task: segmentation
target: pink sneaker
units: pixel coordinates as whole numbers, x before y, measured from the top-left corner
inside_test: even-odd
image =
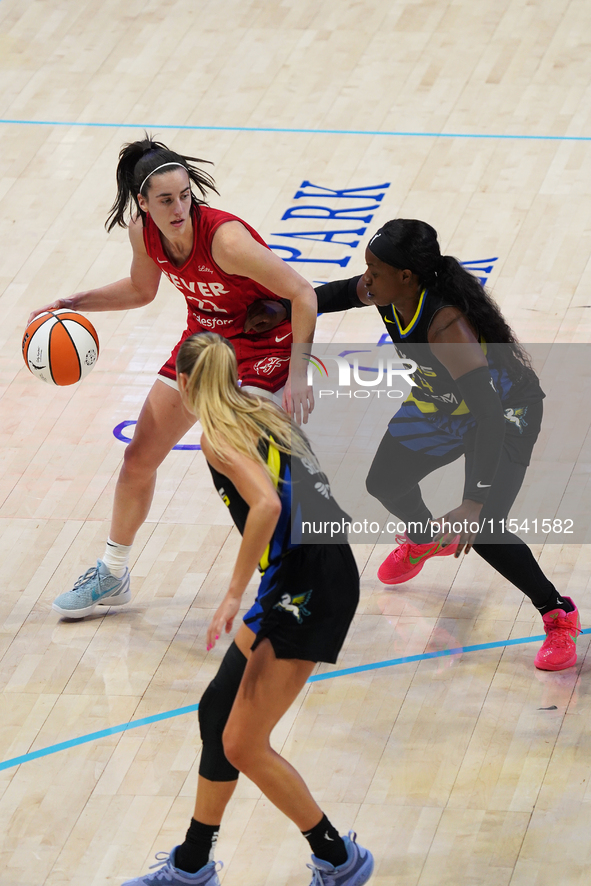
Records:
[[[434,556],[449,556],[456,552],[458,545],[457,541],[444,547],[440,541],[423,544],[415,544],[409,541],[407,535],[395,537],[399,546],[391,552],[381,565],[377,574],[379,580],[384,584],[393,585],[408,581],[419,573],[427,559]]]
[[[567,613],[561,609],[553,610],[543,616],[544,628],[547,636],[536,656],[534,664],[538,669],[556,671],[565,669],[574,666],[577,660],[576,644],[577,638],[581,630],[578,610],[575,606],[573,611]],[[563,598],[568,601],[574,606],[573,601],[568,597]]]

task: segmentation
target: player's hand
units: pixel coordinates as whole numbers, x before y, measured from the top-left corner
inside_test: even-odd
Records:
[[[281,302],[273,300],[257,300],[249,306],[244,326],[244,331],[248,333],[262,333],[270,330],[281,324],[287,317],[285,306]]]
[[[35,317],[45,312],[58,310],[65,308],[71,308],[70,301],[69,299],[57,299],[57,300],[41,308],[31,312],[27,321],[27,327]]]
[[[236,597],[228,592],[218,609],[214,615],[207,632],[207,652],[212,649],[224,630],[227,634],[232,630],[233,622],[240,608],[241,597]]]
[[[298,424],[307,423],[309,415],[313,410],[314,404],[313,388],[307,384],[307,376],[299,374],[292,378],[291,370],[284,388],[283,399],[282,405],[286,412],[294,418]]]
[[[465,499],[460,506],[450,511],[434,522],[442,531],[436,532],[433,537],[434,540],[441,540],[445,546],[452,544],[457,540],[459,545],[453,557],[458,558],[462,553],[467,554],[474,543],[480,523],[480,513],[484,504]],[[453,531],[454,522],[460,531]]]

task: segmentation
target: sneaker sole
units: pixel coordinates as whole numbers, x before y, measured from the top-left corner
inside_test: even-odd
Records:
[[[549,671],[558,671],[562,670],[567,669],[576,665],[577,661],[577,655],[575,652],[575,655],[565,663],[558,665],[554,665],[546,663],[538,663],[536,660],[534,663],[536,668],[540,670]]]
[[[108,607],[126,605],[131,599],[131,592],[129,588],[128,590],[113,597],[106,597],[93,603],[89,606],[74,610],[70,609],[64,609],[54,602],[52,605],[52,609],[64,617],[75,618],[82,618],[92,613],[98,605]]]
[[[118,606],[127,604],[131,599],[131,592],[129,588],[124,592],[119,594],[113,597],[107,597],[97,602],[97,605],[102,606]]]
[[[386,577],[381,574],[381,568],[378,570],[377,575],[379,581],[384,584],[391,586],[407,582],[413,578],[422,570],[424,563],[420,563],[412,570],[400,576],[394,578]]]

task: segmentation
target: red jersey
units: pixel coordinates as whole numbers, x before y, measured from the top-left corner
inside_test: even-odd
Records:
[[[254,385],[273,392],[284,386],[288,376],[292,339],[290,322],[286,320],[269,332],[253,334],[243,332],[248,307],[258,299],[280,300],[278,296],[247,277],[225,273],[214,262],[211,251],[213,236],[219,226],[229,221],[239,221],[259,244],[266,245],[258,233],[249,224],[229,213],[205,206],[193,207],[191,211],[194,235],[192,252],[186,262],[180,267],[171,262],[165,252],[160,232],[150,216],[146,218],[143,233],[147,253],[185,298],[188,310],[187,327],[181,341],[193,333],[209,331],[218,333],[231,341],[237,353],[239,377],[243,385]],[[170,360],[160,372],[168,378],[177,378]],[[176,357],[180,341],[171,356]]]

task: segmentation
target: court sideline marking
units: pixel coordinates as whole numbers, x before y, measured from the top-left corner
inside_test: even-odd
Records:
[[[4,770],[96,740],[136,728],[197,711],[199,704],[193,704],[114,726],[46,747],[5,761],[0,763],[0,771]],[[310,677],[306,683],[312,683],[349,675],[405,664],[466,653],[541,641],[545,639],[545,634],[527,637],[498,641],[419,654],[336,670],[331,672],[317,674]],[[591,628],[581,630],[581,635],[591,634]]]
[[[463,138],[584,142],[591,141],[591,136],[568,136],[480,133],[462,133],[321,129],[265,127],[187,125],[163,124],[157,125],[90,122],[4,119],[0,118],[0,125],[25,125],[144,129],[151,130],[182,130],[263,133],[322,134],[399,137]],[[0,763],[0,771],[83,744],[139,727],[197,711],[198,704],[175,709],[115,726],[52,745]],[[333,678],[442,657],[545,640],[545,634],[528,637],[475,645],[414,655],[313,675],[307,682],[312,683]],[[581,634],[591,634],[590,629],[581,630]]]
[[[148,130],[181,130],[262,133],[321,134],[398,137],[459,138],[553,141],[587,142],[591,141],[591,136],[505,134],[495,133],[463,133],[363,130],[294,128],[202,125],[178,124],[147,124],[100,122],[36,120],[10,119],[0,118],[0,125],[24,125],[113,128],[126,128]]]

